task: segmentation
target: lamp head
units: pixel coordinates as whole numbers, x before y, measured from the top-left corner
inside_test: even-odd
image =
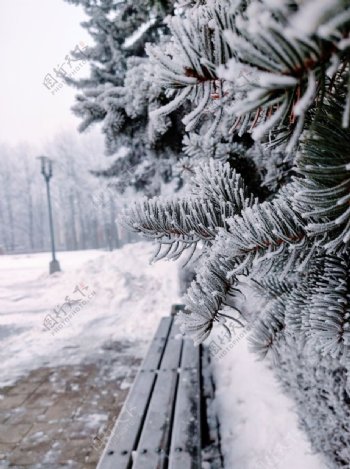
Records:
[[[38,156],[40,157],[36,157],[41,160],[41,173],[46,179],[50,179],[52,176],[52,160],[46,156]]]

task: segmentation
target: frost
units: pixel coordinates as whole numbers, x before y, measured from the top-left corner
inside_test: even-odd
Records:
[[[315,75],[313,72],[310,72],[308,79],[308,85],[306,90],[304,94],[300,100],[298,101],[294,107],[294,111],[295,115],[299,116],[305,113],[306,109],[309,107],[313,100],[315,96],[317,85]]]

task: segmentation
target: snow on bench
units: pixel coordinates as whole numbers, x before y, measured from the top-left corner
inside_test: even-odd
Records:
[[[98,464],[97,469],[197,469],[201,469],[201,395],[200,360],[201,348],[194,346],[192,341],[181,336],[172,316],[162,318],[160,324],[112,432],[107,445]]]

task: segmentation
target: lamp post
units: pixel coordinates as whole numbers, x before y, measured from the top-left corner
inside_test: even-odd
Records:
[[[49,270],[50,274],[60,271],[60,265],[57,259],[56,260],[55,247],[54,234],[53,221],[51,201],[50,186],[50,180],[52,177],[52,160],[45,156],[41,156],[37,158],[41,160],[41,173],[45,179],[47,192],[48,209],[49,217],[49,221],[51,241],[52,260],[49,265]]]

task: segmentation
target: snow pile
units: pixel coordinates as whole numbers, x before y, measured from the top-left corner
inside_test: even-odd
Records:
[[[254,469],[323,469],[327,467],[320,456],[312,453],[311,447],[305,434],[298,429],[297,416],[293,409],[293,402],[282,393],[267,362],[256,361],[256,356],[247,349],[247,336],[243,336],[226,354],[213,356],[213,371],[216,384],[216,408],[221,426],[222,447],[225,461],[225,468]]]
[[[154,249],[150,243],[143,242],[125,246],[121,249],[111,252],[88,251],[59,253],[58,257],[64,271],[51,276],[47,274],[49,255],[42,254],[0,257],[0,278],[2,287],[0,293],[0,330],[2,346],[0,351],[1,369],[1,385],[8,384],[21,375],[42,365],[53,366],[80,362],[103,352],[100,346],[113,341],[132,341],[134,355],[142,357],[161,317],[170,314],[171,304],[178,301],[178,283],[177,266],[173,263],[160,262],[152,266],[148,265]]]

